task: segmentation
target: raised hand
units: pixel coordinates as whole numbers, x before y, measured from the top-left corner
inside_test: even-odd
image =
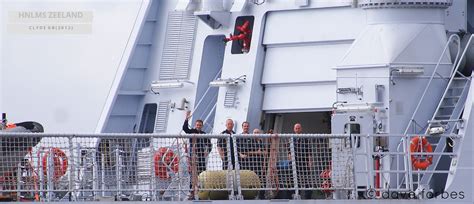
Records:
[[[186,111],[186,119],[189,119],[191,116],[191,111],[187,110],[189,111]]]

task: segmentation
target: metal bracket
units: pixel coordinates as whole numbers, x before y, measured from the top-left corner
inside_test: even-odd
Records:
[[[209,26],[214,29],[217,29],[221,27],[225,27],[225,28],[229,27],[230,21],[230,12],[226,11],[197,11],[193,14],[196,16]]]

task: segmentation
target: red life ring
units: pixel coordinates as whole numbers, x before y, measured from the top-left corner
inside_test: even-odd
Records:
[[[322,191],[327,194],[331,193],[334,191],[330,188],[332,188],[331,181],[327,180],[324,180],[321,185],[322,190],[323,189]]]
[[[155,176],[156,176],[162,179],[168,179],[171,177],[168,173],[168,168],[175,173],[177,173],[179,169],[179,158],[175,155],[173,151],[168,148],[160,147],[154,156],[154,162]]]
[[[330,189],[332,188],[331,182],[332,172],[332,171],[333,170],[329,169],[331,168],[323,170],[320,174],[320,178],[324,180],[323,181],[320,186],[320,188],[324,189],[322,191],[327,194],[328,194],[334,191]]]
[[[66,174],[68,167],[68,160],[66,155],[61,149],[57,148],[52,148],[51,150],[53,153],[53,161],[54,175],[52,179],[57,180]],[[43,167],[43,173],[45,177],[47,176],[48,172],[48,157],[50,152],[49,151],[44,154],[42,159]]]
[[[410,151],[413,153],[426,152],[430,153],[433,152],[432,146],[431,145],[427,140],[425,137],[415,137],[411,140],[410,145]],[[433,155],[429,155],[424,158],[423,160],[422,155],[411,155],[411,161],[414,167],[417,169],[425,170],[426,169],[432,164]]]
[[[323,170],[320,174],[320,177],[324,179],[330,179],[332,177],[332,173],[331,169],[327,169]]]

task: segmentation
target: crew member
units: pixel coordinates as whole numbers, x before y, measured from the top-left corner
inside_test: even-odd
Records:
[[[222,161],[223,170],[228,170],[228,164],[229,160],[228,159],[229,153],[230,153],[231,161],[231,170],[235,165],[235,160],[233,148],[233,141],[232,137],[229,137],[230,143],[230,152],[229,152],[227,148],[227,139],[222,138],[218,139],[218,151]],[[234,125],[234,123],[232,119],[227,119],[225,124],[226,128],[225,130],[220,133],[223,134],[228,134],[232,136],[232,135],[236,133],[233,131]]]

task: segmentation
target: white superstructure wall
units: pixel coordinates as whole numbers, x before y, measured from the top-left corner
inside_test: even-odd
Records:
[[[322,8],[299,11],[281,11],[269,12],[266,21],[263,43],[266,47],[265,63],[263,69],[262,83],[265,87],[263,110],[268,111],[312,111],[331,108],[332,104],[336,99],[336,73],[333,69],[346,53],[357,36],[365,25],[365,17],[363,11],[349,7],[334,7],[330,8]]]
[[[106,101],[109,96],[115,94],[112,90],[113,80],[121,78],[121,73],[117,72],[120,60],[126,60],[130,57],[125,54],[131,31],[142,0],[82,0],[49,2],[29,0],[6,0],[2,2],[2,25],[1,38],[2,46],[0,76],[0,111],[9,113],[10,121],[36,120],[44,125],[47,132],[92,132],[96,129],[100,115],[106,107]],[[241,74],[246,74],[250,77],[248,83],[238,92],[239,104],[234,108],[223,108],[223,100],[219,100],[217,106],[216,123],[217,129],[222,129],[225,118],[234,117],[239,122],[252,119],[257,126],[262,111],[273,112],[293,112],[327,110],[336,98],[335,71],[331,69],[343,55],[365,24],[366,17],[360,8],[352,8],[353,0],[314,0],[302,1],[272,0],[258,6],[250,3],[242,10],[231,12],[226,26],[214,30],[201,21],[198,22],[189,81],[197,82],[202,57],[203,43],[208,35],[227,35],[232,32],[237,17],[246,15],[255,17],[255,27],[252,42],[252,49],[249,54],[233,56],[230,52],[230,44],[226,46],[222,77],[237,77]],[[13,33],[7,29],[9,11],[50,10],[93,10],[92,33],[77,35],[29,35]],[[151,81],[159,79],[158,73],[166,30],[166,19],[169,11],[174,11],[179,0],[161,1],[163,6],[159,8],[160,17],[157,21],[159,31],[154,37],[158,43],[154,45],[153,62],[143,82],[143,87],[148,89]],[[191,109],[195,104],[196,86],[188,86],[183,89],[164,91],[158,96],[148,92],[138,111],[141,115],[144,103],[156,103],[162,101],[180,102],[184,98],[189,99]],[[453,32],[466,27],[465,4],[467,0],[456,0],[446,13],[446,27]],[[169,114],[168,132],[173,133],[180,130],[184,112],[176,111]],[[229,0],[223,0],[224,9],[229,10],[232,6]],[[225,88],[220,88],[219,99],[225,96]],[[240,1],[235,1],[234,6],[238,5]],[[185,3],[190,1],[184,0],[178,3]],[[123,110],[128,113],[132,110]],[[136,123],[140,122],[138,117]]]

